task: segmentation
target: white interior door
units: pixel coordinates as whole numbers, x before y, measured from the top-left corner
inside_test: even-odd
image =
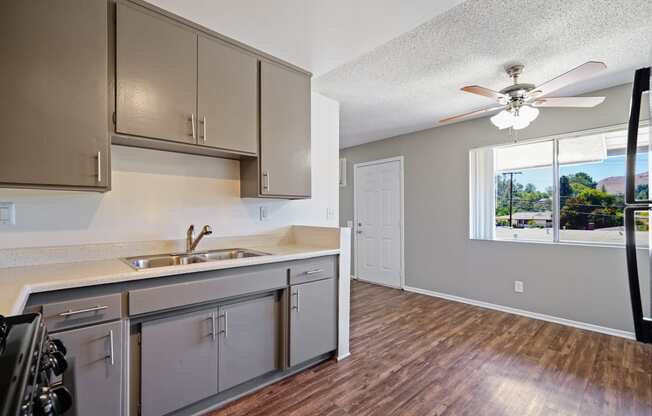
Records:
[[[402,162],[399,158],[389,160],[355,165],[355,176],[354,189],[355,207],[354,224],[356,244],[355,256],[356,278],[370,282],[395,287],[401,287],[402,262],[402,207],[401,188]]]

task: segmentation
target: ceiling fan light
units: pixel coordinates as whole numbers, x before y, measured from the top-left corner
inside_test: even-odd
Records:
[[[522,106],[519,110],[519,118],[521,118],[525,120],[527,120],[528,124],[533,121],[537,118],[539,114],[539,110],[536,108],[530,106],[524,105],[526,106]]]
[[[495,115],[490,119],[493,124],[501,130],[512,126],[516,118],[511,114],[513,113],[503,110]]]
[[[525,128],[529,126],[530,125],[530,121],[526,119],[527,118],[521,116],[521,117],[516,118],[512,126],[514,130],[520,130]]]

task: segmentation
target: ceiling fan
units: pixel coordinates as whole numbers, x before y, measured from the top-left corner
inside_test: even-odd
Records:
[[[519,78],[523,71],[524,65],[520,64],[509,65],[505,69],[508,76],[513,79],[513,84],[499,91],[495,91],[487,88],[475,85],[464,87],[460,90],[496,100],[500,105],[440,119],[440,123],[457,120],[498,110],[503,110],[491,118],[492,123],[500,129],[511,128],[518,130],[525,128],[539,115],[538,107],[571,107],[588,108],[597,106],[604,101],[606,97],[547,97],[547,95],[568,85],[584,80],[605,69],[606,65],[602,62],[589,61],[553,79],[538,86],[526,83],[519,83]]]

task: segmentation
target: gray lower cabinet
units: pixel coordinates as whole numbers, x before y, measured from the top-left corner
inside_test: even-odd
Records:
[[[144,416],[160,416],[218,393],[218,367],[217,310],[213,308],[194,312],[180,314],[165,318],[142,322],[141,333],[141,413]]]
[[[219,376],[219,390],[223,391],[242,383],[274,370],[278,368],[279,347],[280,343],[279,310],[279,303],[275,294],[265,297],[224,306],[219,308],[220,328]]]
[[[337,280],[332,278],[291,286],[290,291],[291,298],[290,303],[290,366],[296,365],[325,353],[335,350],[337,346]]]
[[[122,323],[119,321],[66,331],[50,335],[54,339],[60,339],[67,348],[66,358],[68,363],[68,368],[62,376],[63,384],[73,393],[74,403],[71,411],[66,415],[84,416],[88,415],[101,416],[114,416],[122,414],[122,401],[121,397],[122,385]]]
[[[106,0],[62,0],[53,2],[40,0],[3,0],[0,4],[0,92],[0,124],[2,128],[2,146],[0,150],[0,186],[48,188],[70,188],[98,191],[108,191],[110,178],[109,161],[108,115],[108,5]]]
[[[200,35],[198,39],[198,84],[197,93],[198,115],[198,145],[215,147],[227,150],[256,154],[258,150],[258,60],[256,56],[215,39]]]
[[[196,140],[197,37],[193,30],[161,15],[121,0],[117,5],[116,51],[116,132],[125,134],[195,144]]]

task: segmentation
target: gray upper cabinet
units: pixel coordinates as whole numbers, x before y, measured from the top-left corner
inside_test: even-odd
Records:
[[[337,281],[333,278],[291,286],[290,339],[290,366],[296,365],[325,353],[335,350],[337,345]]]
[[[0,186],[79,189],[101,191],[109,189],[108,90],[108,6],[106,0],[69,0],[52,2],[31,0],[3,0],[0,4],[0,92],[0,123],[2,127],[2,147],[0,151]]]
[[[117,6],[116,55],[116,133],[196,144],[197,37],[196,33],[191,29],[161,15],[129,3],[119,2]]]
[[[160,416],[215,394],[218,392],[218,367],[217,312],[215,308],[144,322],[141,329],[141,412],[143,416]]]
[[[68,364],[68,368],[62,376],[62,383],[73,393],[74,401],[72,410],[65,415],[78,416],[92,415],[97,416],[114,416],[122,414],[122,325],[120,321],[71,330],[51,335],[52,339],[60,339],[66,347],[67,351],[66,357]]]
[[[219,381],[219,390],[223,391],[237,385],[255,378],[278,368],[278,359],[280,338],[279,315],[279,309],[276,295],[272,295],[261,298],[237,303],[221,307],[219,312],[220,324]]]
[[[261,119],[260,138],[260,168],[261,182],[260,191],[263,196],[311,197],[310,110],[310,78],[303,74],[275,63],[261,61],[260,94]]]
[[[198,39],[198,87],[197,92],[198,114],[198,144],[234,151],[256,154],[258,150],[258,60],[256,56],[217,40],[200,35]]]

